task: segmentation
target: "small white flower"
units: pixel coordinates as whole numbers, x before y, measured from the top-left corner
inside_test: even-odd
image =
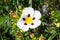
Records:
[[[43,11],[43,13],[47,11],[47,9],[48,5],[43,5],[42,9]]]
[[[25,8],[23,9],[21,17],[17,23],[17,26],[24,31],[27,31],[29,28],[34,29],[40,25],[41,23],[41,21],[39,20],[41,17],[41,13],[40,12],[36,10],[34,12],[34,9],[30,7]]]

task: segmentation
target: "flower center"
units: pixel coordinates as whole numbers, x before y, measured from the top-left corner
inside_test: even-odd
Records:
[[[25,21],[25,23],[30,24],[31,24],[33,20],[32,19],[31,17],[27,17]]]

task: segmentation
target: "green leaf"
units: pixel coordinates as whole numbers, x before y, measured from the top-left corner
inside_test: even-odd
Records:
[[[59,10],[55,10],[54,14],[55,12],[54,18],[60,19],[60,11]]]
[[[60,34],[60,32],[56,32],[52,34],[48,39],[49,40],[53,40],[53,39],[55,36]]]

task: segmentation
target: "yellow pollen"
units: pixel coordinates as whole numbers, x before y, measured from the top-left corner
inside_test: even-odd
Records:
[[[32,23],[32,18],[31,17],[27,17],[25,21],[25,23],[30,24]]]

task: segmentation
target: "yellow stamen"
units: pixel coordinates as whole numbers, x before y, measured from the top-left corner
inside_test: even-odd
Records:
[[[31,17],[27,17],[25,21],[25,23],[30,24],[32,23],[32,18]]]

